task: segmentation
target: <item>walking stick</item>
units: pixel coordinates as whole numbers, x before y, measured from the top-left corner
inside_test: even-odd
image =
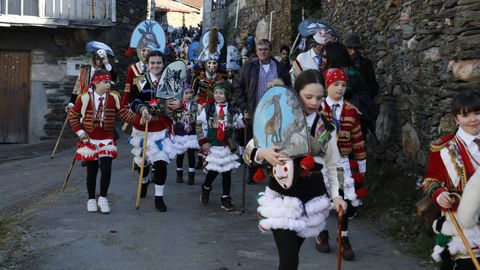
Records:
[[[51,155],[51,159],[53,159],[57,149],[60,140],[63,135],[63,133],[69,118],[67,113],[67,115],[64,122],[59,135],[58,137],[55,145]]]
[[[141,164],[139,177],[138,182],[136,198],[136,209],[138,210],[140,206],[140,198],[142,185],[142,181],[144,170],[144,168],[146,153],[147,138],[148,132],[148,126],[149,122],[147,121],[145,124],[144,138],[142,152],[142,159]]]
[[[480,265],[469,244],[463,232],[454,215],[451,211],[452,210],[447,210],[447,213],[450,218],[462,241],[474,265],[477,270],[480,270]]]
[[[246,179],[247,165],[245,161],[244,163],[242,179],[242,204],[241,213],[245,213],[245,204],[246,186]],[[246,137],[247,133],[246,130],[247,128],[245,124],[243,135],[244,135],[244,148],[246,148],[247,142],[246,144],[247,139]],[[244,150],[245,152],[245,149]]]
[[[341,236],[342,228],[343,212],[343,208],[340,204],[338,214],[338,226],[337,231],[338,229],[337,238],[337,269],[340,270],[341,270],[341,244],[342,234]]]
[[[63,185],[61,189],[61,192],[64,192],[68,183],[69,178],[73,169],[76,159],[76,156],[74,155],[72,162],[68,170],[66,178],[64,181]]]

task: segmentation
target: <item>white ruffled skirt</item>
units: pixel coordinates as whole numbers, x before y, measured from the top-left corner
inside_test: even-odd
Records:
[[[198,142],[197,136],[195,135],[188,135],[182,136],[174,135],[172,139],[174,147],[177,153],[177,155],[185,153],[188,149],[198,149],[200,148]]]
[[[437,220],[433,222],[432,226],[435,233],[438,234],[442,234],[451,237],[451,239],[445,248],[437,244],[435,246],[433,252],[431,256],[437,262],[441,261],[440,255],[446,247],[449,251],[452,257],[459,258],[470,258],[463,243],[448,214],[440,232],[436,231]],[[473,227],[468,229],[462,228],[464,234],[469,244],[472,248],[477,258],[480,254],[478,247],[480,247],[480,225],[478,224]]]
[[[260,219],[259,224],[259,228],[262,232],[274,229],[282,229],[296,231],[298,236],[305,238],[317,236],[326,226],[326,219],[329,215],[330,203],[330,199],[325,195],[316,197],[303,204],[298,198],[282,195],[277,192],[272,190],[267,186],[265,191],[258,194],[257,199],[259,206],[257,210]]]
[[[109,157],[116,158],[118,156],[116,143],[111,139],[107,139],[99,140],[95,139],[91,139],[87,142],[77,142],[76,160],[87,161],[91,161],[96,160],[103,157]]]
[[[154,132],[148,132],[147,138],[146,153],[145,164],[150,164],[156,161],[162,160],[168,163],[172,159],[176,158],[176,151],[171,140],[167,129],[163,129],[165,130]],[[134,156],[134,162],[139,166],[141,166],[143,146],[144,136],[144,131],[141,131],[134,128],[131,136],[128,143],[134,147],[131,152]]]
[[[227,146],[213,146],[210,148],[210,152],[205,159],[207,163],[205,168],[210,171],[215,171],[221,173],[229,171],[238,168],[241,164],[236,161],[240,158],[237,155],[233,154]]]

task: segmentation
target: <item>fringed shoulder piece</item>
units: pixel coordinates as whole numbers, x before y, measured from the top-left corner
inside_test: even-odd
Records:
[[[448,142],[452,140],[455,136],[455,134],[450,134],[443,136],[436,140],[431,143],[430,147],[430,151],[435,152],[439,152],[441,149],[445,147]]]

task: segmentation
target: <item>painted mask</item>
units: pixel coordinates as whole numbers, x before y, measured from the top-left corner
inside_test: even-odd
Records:
[[[293,182],[294,171],[294,167],[293,160],[289,158],[284,158],[280,159],[283,163],[283,165],[277,165],[272,168],[273,172],[273,174],[278,183],[285,189],[289,189],[291,186]]]
[[[207,60],[206,66],[207,72],[211,73],[215,73],[217,71],[218,67],[218,63],[217,61],[209,60],[208,62]]]

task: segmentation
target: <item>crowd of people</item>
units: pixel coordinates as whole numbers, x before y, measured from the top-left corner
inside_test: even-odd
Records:
[[[346,260],[353,260],[355,256],[349,236],[349,220],[358,216],[358,208],[368,194],[364,184],[367,167],[366,135],[374,134],[377,109],[374,99],[379,91],[372,62],[361,54],[362,46],[359,35],[349,32],[342,42],[323,29],[308,37],[306,50],[292,59],[288,45],[281,46],[279,57],[272,57],[272,43],[265,39],[247,42],[250,48],[242,52],[254,50],[255,55],[238,55],[241,63],[237,69],[222,64],[217,28],[207,32],[209,42],[196,60],[188,59],[188,46],[200,37],[198,29],[184,29],[171,32],[163,52],[148,46],[135,46],[139,61],[130,65],[122,96],[110,90],[110,82],[115,75],[104,50],[100,49],[92,51],[92,64],[82,68],[71,101],[67,107],[72,127],[79,139],[76,159],[86,161],[88,198],[87,212],[110,213],[107,196],[111,175],[111,160],[117,156],[114,123],[115,115],[132,126],[130,142],[136,171],[143,171],[140,197],[146,197],[149,184],[154,184],[154,205],[160,212],[168,211],[164,198],[168,162],[176,158],[176,183],[184,183],[183,162],[186,153],[188,161],[188,185],[195,185],[195,169],[202,169],[207,173],[199,191],[201,204],[208,205],[214,180],[220,173],[222,177],[222,195],[219,200],[221,208],[227,211],[235,210],[231,196],[232,172],[244,162],[248,167],[248,183],[253,184],[263,181],[265,169],[269,177],[267,188],[258,195],[259,228],[263,231],[271,231],[278,249],[279,269],[298,269],[299,253],[305,238],[314,237],[317,250],[323,253],[330,252],[329,233],[326,229],[326,220],[332,208],[343,213],[341,221],[341,256]],[[475,138],[480,132],[480,97],[470,92],[459,95],[454,102],[455,119],[459,125],[459,132],[433,144],[428,172],[424,184],[425,190],[443,210],[453,208],[455,204],[451,192],[461,193],[480,163],[479,150]],[[309,153],[301,156],[288,156],[280,146],[260,147],[253,139],[260,131],[252,128],[255,109],[262,96],[273,86],[282,87],[298,96],[308,128]],[[436,258],[450,262],[450,269],[472,269],[457,234],[451,228],[449,218],[435,222],[437,232],[447,240],[438,245],[434,253]],[[156,96],[165,66],[177,59],[186,61],[188,69],[181,97],[162,99]],[[287,188],[278,183],[278,171],[283,171],[293,184]],[[477,225],[470,232],[472,246],[480,243]],[[95,199],[97,171],[101,170],[100,185],[100,198]],[[180,45],[176,52],[171,41]]]

